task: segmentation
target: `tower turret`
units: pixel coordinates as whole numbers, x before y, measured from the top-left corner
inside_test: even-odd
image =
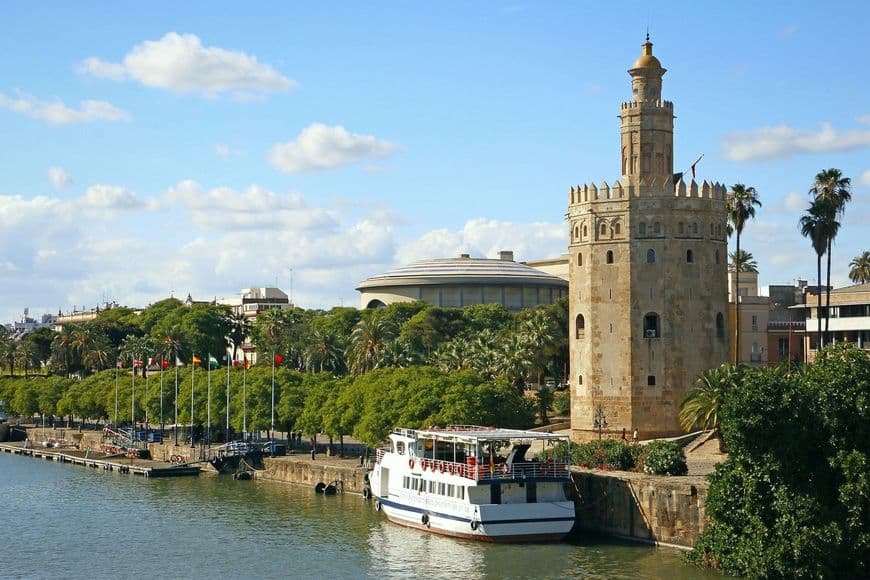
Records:
[[[625,183],[636,183],[642,176],[648,181],[656,177],[661,183],[673,175],[673,103],[661,99],[662,78],[666,71],[661,65],[660,61],[653,55],[652,45],[647,34],[646,41],[642,46],[642,54],[628,71],[632,79],[633,100],[622,103],[620,111],[622,175]]]

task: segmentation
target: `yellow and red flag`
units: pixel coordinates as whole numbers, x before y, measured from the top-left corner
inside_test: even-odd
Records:
[[[194,355],[192,360],[193,364],[193,365],[197,365],[201,364],[201,358],[198,356]]]

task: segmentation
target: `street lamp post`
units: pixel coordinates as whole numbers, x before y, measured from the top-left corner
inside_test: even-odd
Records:
[[[603,431],[608,425],[604,411],[602,406],[598,405],[596,409],[595,414],[593,420],[593,426],[598,432],[598,439],[601,440]]]

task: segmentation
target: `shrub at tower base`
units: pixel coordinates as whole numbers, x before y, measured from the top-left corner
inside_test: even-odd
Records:
[[[830,347],[821,352],[815,363],[790,376],[781,369],[752,370],[725,398],[722,410],[721,431],[730,457],[718,467],[712,477],[706,505],[709,522],[689,559],[699,565],[718,568],[729,573],[757,577],[870,577],[870,354],[847,344]]]

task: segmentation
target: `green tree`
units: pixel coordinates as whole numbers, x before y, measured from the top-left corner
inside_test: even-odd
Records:
[[[740,252],[734,252],[730,254],[729,270],[734,271],[743,272],[758,273],[757,263],[751,253],[741,249]]]
[[[709,520],[690,558],[698,564],[718,568],[729,574],[757,577],[867,577],[870,572],[870,419],[870,355],[849,344],[830,346],[820,352],[814,363],[791,375],[779,369],[748,370],[725,397],[721,406],[721,431],[730,455],[711,477],[706,507]]]
[[[30,333],[24,338],[24,342],[32,346],[35,358],[35,363],[39,366],[43,366],[47,368],[52,354],[52,345],[56,334],[50,327],[41,327]]]
[[[826,342],[830,342],[829,326],[830,320],[831,267],[833,242],[837,235],[840,224],[836,219],[844,214],[846,204],[851,200],[851,182],[850,178],[843,177],[841,171],[835,168],[819,171],[815,177],[813,185],[809,191],[816,201],[823,200],[832,206],[833,215],[826,214],[829,223],[825,230],[827,256],[826,309],[826,315],[825,330]]]
[[[728,219],[727,230],[730,236],[734,232],[736,239],[736,255],[741,253],[740,242],[741,236],[746,223],[756,215],[756,206],[761,207],[761,203],[754,187],[748,187],[743,184],[737,183],[732,186],[727,198],[727,215]],[[739,363],[740,349],[740,303],[739,296],[735,296],[736,314],[735,357],[735,364]],[[739,288],[739,270],[735,270],[735,288]]]
[[[326,331],[318,330],[314,330],[311,335],[309,344],[305,352],[305,369],[310,372],[322,372],[327,371],[336,372],[340,372],[344,366],[342,345],[338,337]]]
[[[815,199],[811,204],[804,215],[799,220],[801,235],[810,239],[813,248],[817,256],[817,315],[819,350],[824,346],[825,338],[822,333],[822,277],[821,272],[822,257],[827,251],[827,241],[832,234],[832,229],[840,227],[835,218],[836,214],[835,206],[829,201],[824,199]]]
[[[870,282],[870,251],[865,251],[860,255],[855,257],[849,264],[850,268],[849,277],[852,282],[856,284],[864,284]]]
[[[359,375],[383,366],[383,357],[388,344],[396,338],[397,328],[393,322],[386,318],[370,316],[361,318],[351,333],[351,338],[346,357],[350,372]]]
[[[721,407],[728,394],[740,382],[745,371],[745,367],[728,364],[724,364],[718,367],[705,371],[696,378],[694,385],[687,393],[681,404],[678,419],[682,428],[688,432],[696,428],[713,431],[712,436],[718,438],[722,449],[722,440],[719,432]]]
[[[232,352],[231,361],[237,360],[237,353],[239,348],[251,333],[252,326],[247,316],[243,313],[232,313],[228,315],[229,331],[227,337],[232,347]]]

